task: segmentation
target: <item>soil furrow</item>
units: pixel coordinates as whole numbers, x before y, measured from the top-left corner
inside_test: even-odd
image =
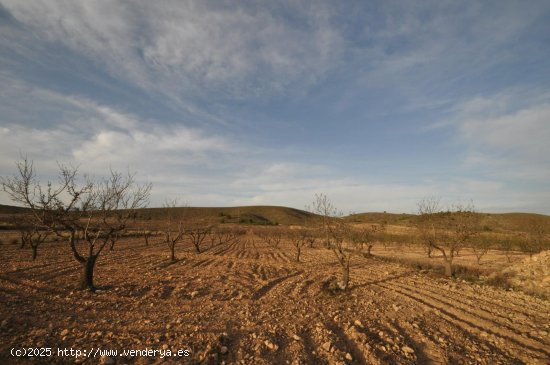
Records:
[[[448,321],[454,324],[468,332],[477,336],[488,333],[506,340],[512,343],[520,349],[526,349],[539,358],[550,357],[550,351],[547,346],[536,341],[528,339],[508,330],[496,327],[490,323],[479,318],[475,318],[468,314],[461,311],[448,308],[445,304],[433,299],[422,297],[410,290],[392,287],[388,283],[376,284],[377,285],[400,294],[428,307],[437,310],[439,315]]]

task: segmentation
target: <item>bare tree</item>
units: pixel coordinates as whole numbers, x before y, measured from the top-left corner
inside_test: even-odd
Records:
[[[245,234],[246,232],[240,229],[225,227],[213,226],[209,233],[208,237],[210,242],[210,247],[212,247],[232,242],[238,240],[238,237]]]
[[[173,227],[171,227],[165,230],[165,242],[170,250],[170,260],[175,263],[177,260],[175,253],[176,244],[182,239],[184,233],[183,224],[184,223],[180,222],[179,223],[176,230],[174,232]]]
[[[429,222],[430,236],[430,246],[442,253],[445,266],[445,276],[453,276],[453,261],[457,251],[464,247],[468,241],[478,233],[478,216],[472,203],[466,205],[456,204],[446,212],[438,211],[429,207],[427,208],[420,203],[419,210],[421,213],[421,219],[425,219]]]
[[[122,231],[120,232],[118,232],[112,235],[111,234],[110,241],[110,248],[109,246],[110,251],[113,251],[116,243],[124,232]]]
[[[199,216],[193,215],[191,219],[186,222],[186,228],[183,233],[188,237],[195,248],[197,253],[201,253],[201,246],[205,239],[209,236],[211,231],[213,227],[213,224],[207,220],[201,220]]]
[[[274,247],[272,248],[278,249],[281,242],[283,238],[283,232],[281,228],[264,228],[257,230],[253,233],[256,235],[269,246]]]
[[[320,228],[325,240],[325,244],[335,255],[341,268],[341,280],[336,283],[338,289],[345,290],[349,287],[350,273],[350,261],[352,256],[357,253],[357,249],[353,246],[355,242],[349,238],[352,236],[350,225],[342,218],[342,214],[336,209],[326,195],[322,194],[316,194],[312,206],[315,213],[321,216],[321,220],[322,224]]]
[[[511,261],[511,257],[512,251],[516,245],[516,241],[518,241],[511,237],[505,237],[499,240],[499,247],[504,253],[507,259],[507,262],[510,263]]]
[[[306,241],[307,244],[309,248],[313,248],[315,243],[317,240],[316,231],[308,228],[303,228],[307,230]]]
[[[292,229],[288,231],[288,238],[292,244],[295,248],[295,261],[300,263],[300,258],[302,249],[309,241],[311,236],[311,232],[305,228],[300,228],[296,229]]]
[[[385,224],[373,224],[369,226],[356,227],[351,230],[350,234],[350,238],[353,242],[357,250],[365,256],[372,257],[371,251],[377,241],[381,238],[380,234],[385,230]]]
[[[320,224],[316,225],[319,227],[322,236],[324,240],[324,244],[325,248],[330,248],[330,224],[334,217],[341,215],[328,198],[325,194],[321,193],[319,194],[315,194],[313,202],[309,209],[320,217]]]
[[[144,227],[141,231],[141,234],[144,239],[145,246],[148,246],[149,244],[149,239],[152,233],[151,231],[145,228]]]
[[[21,246],[19,247],[23,248],[27,245],[29,245],[32,251],[32,260],[36,260],[38,252],[38,248],[48,237],[48,228],[41,225],[33,219],[33,217],[25,214],[21,214],[16,217],[13,217],[14,227],[20,232]]]
[[[118,234],[125,229],[128,220],[134,217],[135,210],[146,206],[152,188],[151,184],[139,185],[135,182],[133,173],[125,175],[111,170],[108,177],[95,181],[88,178],[81,184],[78,180],[76,168],[60,165],[57,185],[51,182],[42,185],[37,179],[32,162],[25,157],[17,163],[18,173],[10,178],[2,178],[2,187],[12,200],[28,207],[35,221],[62,237],[68,232],[68,242],[75,260],[81,264],[83,269],[78,288],[94,291],[93,275],[97,259],[113,235]],[[83,253],[79,249],[82,239],[85,249]]]
[[[350,232],[350,228],[349,224],[339,217],[329,223],[329,247],[333,252],[337,258],[342,270],[342,275],[341,279],[338,283],[338,285],[341,290],[347,290],[349,283],[350,263],[352,255],[356,253],[356,249],[346,246],[347,239],[349,243]]]
[[[491,247],[492,243],[494,240],[494,238],[490,236],[486,235],[480,235],[473,243],[473,244],[472,248],[476,257],[477,263],[479,265],[480,265],[482,257],[487,254],[487,253]]]
[[[439,206],[440,198],[428,197],[423,199],[417,204],[419,216],[417,227],[420,232],[420,238],[428,258],[431,258],[432,252],[436,243],[436,222],[437,214],[440,210]]]
[[[177,260],[175,253],[175,249],[178,242],[182,240],[184,235],[183,217],[177,210],[177,198],[172,201],[166,201],[163,206],[166,212],[167,216],[167,225],[164,230],[165,238],[164,242],[166,243],[170,251],[170,258],[171,262],[176,262]],[[183,211],[183,215],[185,215],[186,208]]]
[[[218,241],[217,240],[217,234],[218,228],[213,226],[208,235],[208,239],[210,242],[210,248],[211,248],[215,247]]]

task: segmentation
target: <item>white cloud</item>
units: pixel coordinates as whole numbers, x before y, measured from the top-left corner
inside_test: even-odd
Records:
[[[550,162],[550,146],[548,142],[550,139],[550,104],[545,104],[532,107],[499,117],[484,119],[468,119],[464,120],[460,128],[464,138],[477,144],[483,146],[493,149],[506,150],[525,158],[535,162]]]
[[[223,136],[208,134],[204,131],[179,125],[162,124],[142,120],[135,115],[81,97],[67,96],[48,90],[29,86],[21,82],[4,78],[8,85],[15,86],[5,93],[0,109],[3,119],[0,125],[0,169],[3,174],[13,170],[15,161],[23,154],[34,160],[41,176],[49,179],[57,173],[57,161],[81,166],[83,173],[102,175],[111,167],[115,169],[137,171],[140,178],[162,183],[156,175],[164,176],[164,183],[174,181],[181,191],[183,183],[193,179],[199,169],[210,169],[236,153],[237,148]],[[56,114],[55,121],[42,123],[40,111],[48,111]],[[0,200],[6,204],[4,195]],[[160,189],[158,196],[165,193]]]
[[[492,97],[476,97],[465,102],[456,108],[456,114],[452,121],[452,125],[458,129],[458,137],[461,143],[466,146],[465,164],[469,166],[485,169],[487,173],[501,178],[512,179],[516,178],[537,181],[548,181],[550,177],[550,114],[550,102],[548,94],[540,93],[532,98],[534,92],[528,94],[515,91],[499,94]]]

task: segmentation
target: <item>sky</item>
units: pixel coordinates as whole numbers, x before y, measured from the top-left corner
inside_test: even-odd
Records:
[[[414,214],[422,197],[439,197],[443,205],[471,200],[481,212],[535,212],[550,214],[550,1],[389,1],[80,1],[0,0],[0,177],[15,174],[15,163],[24,155],[33,160],[40,180],[55,179],[58,162],[76,165],[81,173],[101,177],[111,169],[135,172],[138,182],[152,182],[151,207],[173,199],[195,206],[280,205],[304,209],[318,192],[325,194],[343,212],[385,211]],[[0,204],[10,204],[6,193],[0,193]]]

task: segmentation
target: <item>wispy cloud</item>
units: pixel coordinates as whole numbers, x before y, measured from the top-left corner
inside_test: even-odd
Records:
[[[487,174],[508,179],[527,179],[533,181],[548,181],[550,177],[550,146],[548,142],[550,138],[550,94],[534,90],[528,92],[515,90],[497,94],[491,97],[476,97],[469,100],[456,107],[456,113],[452,121],[452,125],[457,128],[459,141],[466,146],[465,164],[480,169],[485,169]]]
[[[56,160],[81,165],[90,173],[100,173],[111,167],[118,169],[132,168],[151,179],[157,181],[155,175],[171,171],[173,175],[182,174],[193,174],[194,168],[211,166],[214,161],[222,161],[237,150],[227,138],[180,125],[161,124],[141,119],[137,116],[81,97],[61,95],[53,91],[30,86],[18,81],[5,80],[14,86],[5,100],[13,100],[15,104],[5,103],[0,106],[4,119],[0,132],[0,168],[3,172],[12,170],[13,164],[23,152],[36,161],[46,175],[54,174],[56,167]],[[56,120],[51,120],[47,123],[40,124],[40,119],[46,109],[56,116]],[[23,123],[17,123],[24,117],[30,118]]]
[[[59,43],[102,64],[115,77],[127,80],[149,92],[154,90],[168,97],[184,100],[188,96],[223,99],[237,99],[266,96],[289,91],[288,87],[301,88],[315,82],[331,67],[339,56],[342,41],[323,10],[323,6],[283,4],[266,7],[236,3],[229,6],[219,3],[199,1],[165,1],[161,3],[137,2],[130,5],[105,1],[83,2],[56,2],[32,0],[28,1],[4,1],[4,5],[18,21],[34,30],[36,36],[53,43]],[[308,18],[308,23],[292,21],[286,15]]]

